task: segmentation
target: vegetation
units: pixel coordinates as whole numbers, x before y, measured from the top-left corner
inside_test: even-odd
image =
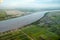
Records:
[[[6,15],[5,11],[0,11],[0,21],[3,20],[7,19],[7,15]]]
[[[30,38],[21,31],[20,30],[16,30],[14,31],[6,32],[0,35],[0,40],[30,40]]]
[[[9,10],[11,9],[6,10],[0,9],[0,21],[10,19],[19,17],[31,14],[32,13],[36,11],[30,10],[25,10],[25,11],[21,9],[20,11],[19,9],[17,10],[18,9],[12,10],[13,9]]]
[[[48,40],[58,40],[59,38],[60,37],[56,34],[49,31],[48,30],[48,29],[40,27],[41,26],[35,25],[30,25],[32,26],[28,26],[28,28],[21,29],[24,31],[22,32],[24,32],[34,39],[35,40],[43,40],[41,39]]]
[[[3,34],[0,35],[0,40],[6,40],[4,39],[9,40],[60,40],[60,12],[59,11],[57,12],[50,12],[46,13],[44,17],[42,18],[40,19],[42,20],[39,20],[31,24],[26,26],[23,28],[21,28],[11,32],[11,31],[7,33],[7,32]]]
[[[8,14],[10,13],[10,11],[7,15],[6,10],[0,10],[0,21],[10,19],[23,16],[26,14],[22,14],[20,15],[19,13],[19,16],[17,12],[17,14],[12,14],[14,13]]]

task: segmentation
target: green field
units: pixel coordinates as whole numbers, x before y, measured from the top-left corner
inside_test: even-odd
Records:
[[[43,28],[37,25],[30,25],[32,26],[28,26],[28,28],[26,28],[22,29],[22,31],[29,35],[31,37],[35,40],[43,40],[41,39],[48,40],[58,40],[59,36],[54,33],[50,32],[49,32],[47,28]]]
[[[48,29],[50,28],[45,28],[38,25],[29,25],[31,26],[27,26],[21,29],[16,30],[14,31],[6,32],[0,35],[0,40],[33,40],[31,39],[36,40],[58,40],[60,36],[52,32],[51,33]]]
[[[0,22],[2,20],[6,20],[7,18],[7,13],[6,15],[5,11],[0,11]]]
[[[22,32],[23,31],[17,30],[18,31],[14,30],[16,31],[6,32],[0,35],[0,40],[30,40],[30,38]]]

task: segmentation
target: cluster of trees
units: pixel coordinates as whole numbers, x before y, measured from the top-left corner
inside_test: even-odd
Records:
[[[60,17],[59,19],[60,15],[60,12],[53,12],[49,13],[48,11],[48,15],[47,13],[39,22],[41,23],[39,23],[40,27],[45,28],[50,32],[52,32],[52,33],[57,35],[58,36],[58,40],[60,39]]]
[[[7,19],[7,15],[5,11],[0,11],[0,20],[3,20]]]

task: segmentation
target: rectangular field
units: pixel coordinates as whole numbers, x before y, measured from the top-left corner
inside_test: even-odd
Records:
[[[0,35],[0,40],[30,40],[30,38],[21,31],[19,30],[11,32],[8,33],[5,33]]]
[[[57,40],[58,38],[58,36],[54,33],[48,31],[48,29],[40,27],[41,26],[35,25],[30,25],[30,26],[23,28],[22,31],[24,32],[29,36],[35,40]]]

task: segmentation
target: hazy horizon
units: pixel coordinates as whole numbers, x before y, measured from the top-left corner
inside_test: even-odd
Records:
[[[0,8],[60,8],[60,0],[3,0],[1,1],[0,2]]]

